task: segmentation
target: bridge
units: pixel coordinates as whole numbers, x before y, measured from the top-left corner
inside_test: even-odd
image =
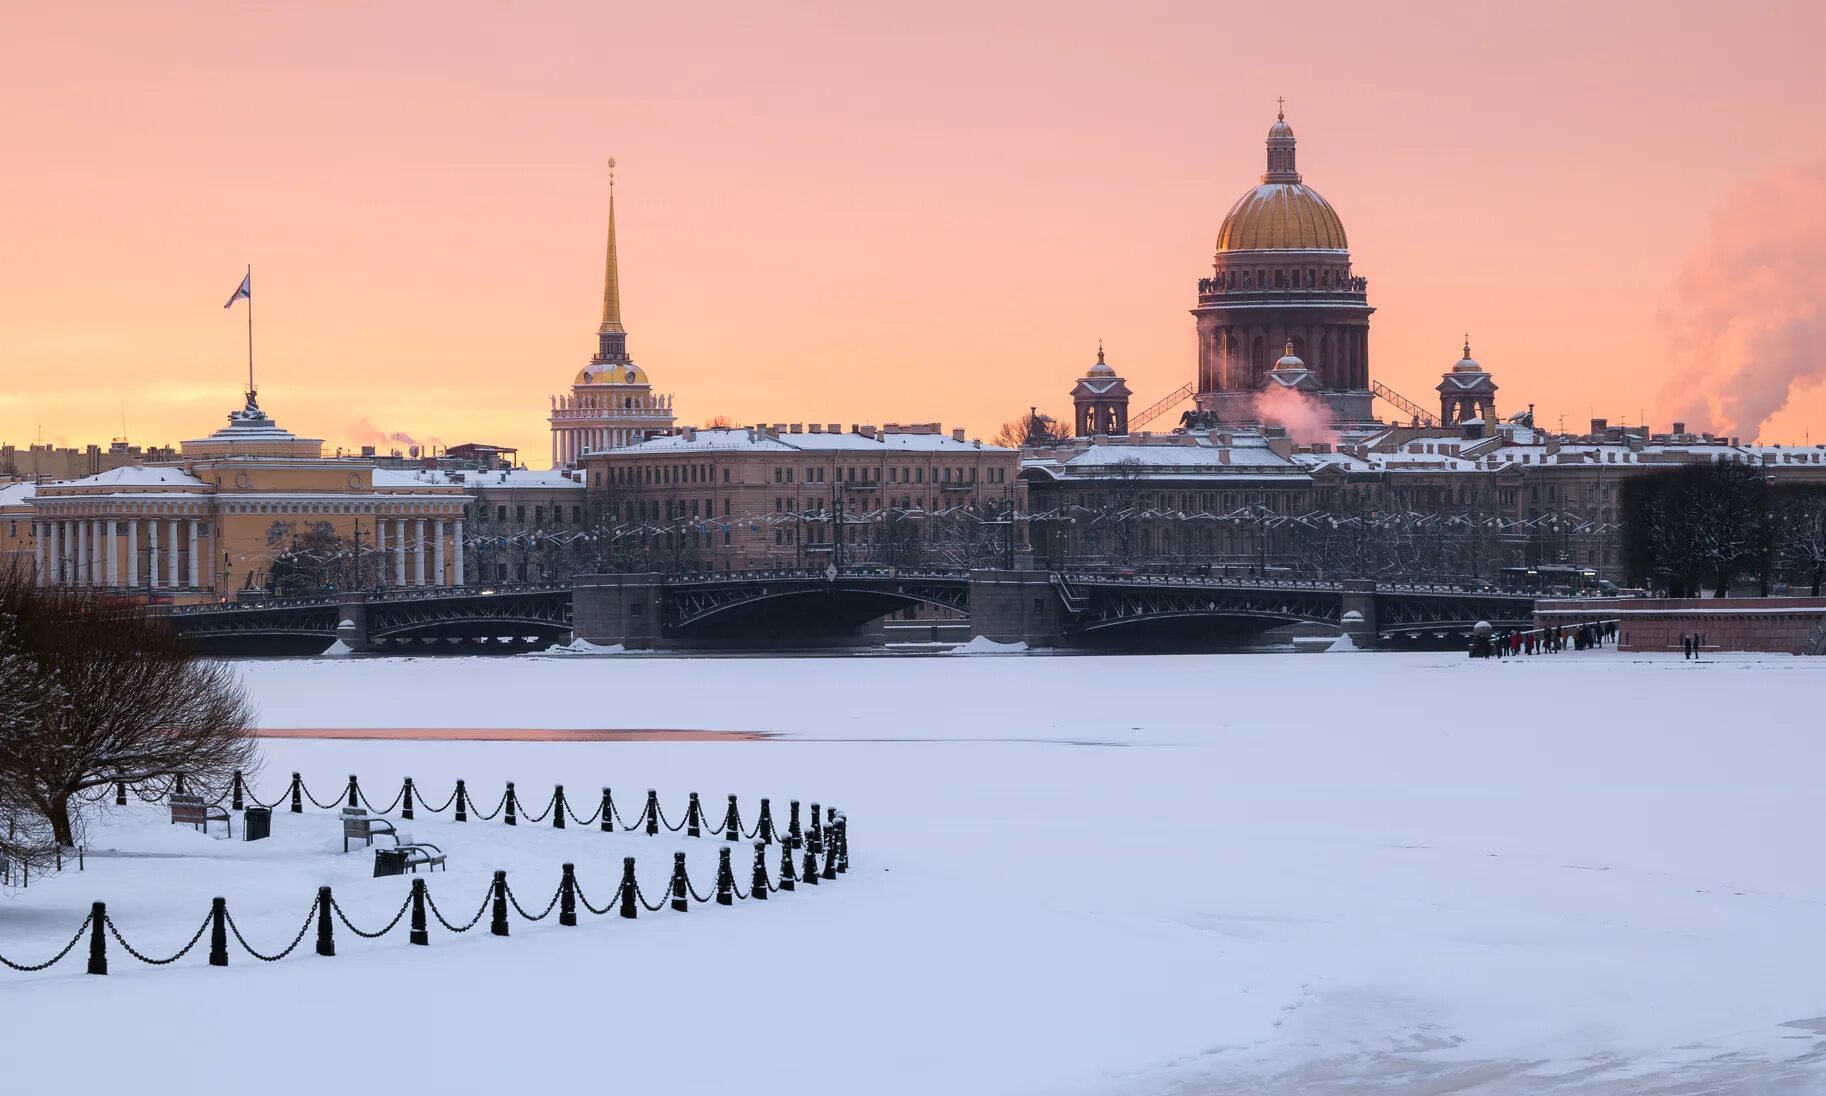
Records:
[[[641,573],[580,576],[568,584],[412,589],[178,607],[167,610],[170,624],[206,650],[233,653],[319,652],[338,639],[351,651],[419,652],[535,649],[572,638],[635,649],[878,646],[884,641],[883,618],[907,606],[932,605],[968,617],[972,636],[1032,646],[1129,646],[1160,638],[1243,638],[1272,628],[1303,625],[1349,634],[1360,647],[1399,640],[1456,641],[1482,620],[1504,629],[1530,624],[1534,595],[1458,585],[1003,570],[860,569],[788,570],[672,575]]]

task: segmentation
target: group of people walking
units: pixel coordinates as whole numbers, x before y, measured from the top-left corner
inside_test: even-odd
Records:
[[[1686,634],[1682,633],[1683,659],[1698,659],[1705,645],[1706,637],[1703,633]]]
[[[1585,650],[1601,646],[1608,641],[1614,646],[1618,632],[1617,621],[1605,621],[1574,625],[1563,625],[1521,632],[1508,633],[1500,636],[1474,635],[1470,647],[1470,658],[1499,658],[1560,652],[1568,649]]]

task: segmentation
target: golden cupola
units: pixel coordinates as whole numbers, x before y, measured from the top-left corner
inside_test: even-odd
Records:
[[[1220,252],[1251,250],[1299,250],[1348,251],[1348,242],[1340,217],[1320,193],[1305,185],[1296,167],[1296,139],[1281,109],[1266,138],[1267,168],[1258,186],[1243,195],[1225,216],[1219,231],[1216,248]]]

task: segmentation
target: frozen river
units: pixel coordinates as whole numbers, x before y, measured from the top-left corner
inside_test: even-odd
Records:
[[[853,871],[820,893],[688,914],[517,928],[513,940],[441,938],[425,949],[384,942],[336,957],[153,970],[122,961],[106,980],[67,966],[36,976],[0,974],[0,1009],[14,1054],[7,1072],[26,1091],[67,1091],[71,1081],[171,1094],[228,1085],[274,1091],[568,1092],[572,1087],[799,1093],[1770,1093],[1826,1091],[1826,891],[1819,709],[1826,659],[1743,659],[1697,664],[1600,652],[1491,662],[1440,654],[832,659],[552,658],[280,661],[240,663],[264,726],[308,735],[339,728],[417,731],[416,739],[269,738],[260,788],[268,797],[293,769],[325,788],[356,772],[375,790],[412,775],[421,785],[628,790],[829,802],[849,813]],[[297,898],[332,880],[353,914],[384,917],[399,903],[400,880],[371,880],[310,830],[235,849],[142,818],[98,822],[96,844],[123,852],[0,901],[0,952],[32,958],[61,946],[95,897],[159,948],[182,943],[214,893],[250,908],[243,929],[280,944],[297,928]],[[655,839],[421,821],[416,829],[452,854],[451,891],[499,866],[543,879],[568,859],[597,879]]]

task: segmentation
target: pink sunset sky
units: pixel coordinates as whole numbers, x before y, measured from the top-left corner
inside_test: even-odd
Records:
[[[353,4],[14,5],[0,34],[0,369],[0,441],[93,442],[169,443],[210,432],[238,402],[245,368],[244,317],[221,307],[251,262],[262,403],[285,427],[347,446],[390,436],[517,445],[535,466],[548,459],[546,408],[595,348],[608,157],[615,156],[624,308],[632,352],[689,421],[942,421],[986,434],[1033,403],[1061,414],[1100,337],[1143,406],[1194,377],[1193,303],[1225,210],[1256,181],[1277,95],[1300,140],[1299,168],[1341,214],[1373,305],[1371,376],[1428,405],[1464,334],[1500,384],[1499,411],[1537,404],[1543,424],[1674,419],[1774,441],[1826,440],[1826,5],[1816,3],[1228,4],[1206,3],[885,5]]]

